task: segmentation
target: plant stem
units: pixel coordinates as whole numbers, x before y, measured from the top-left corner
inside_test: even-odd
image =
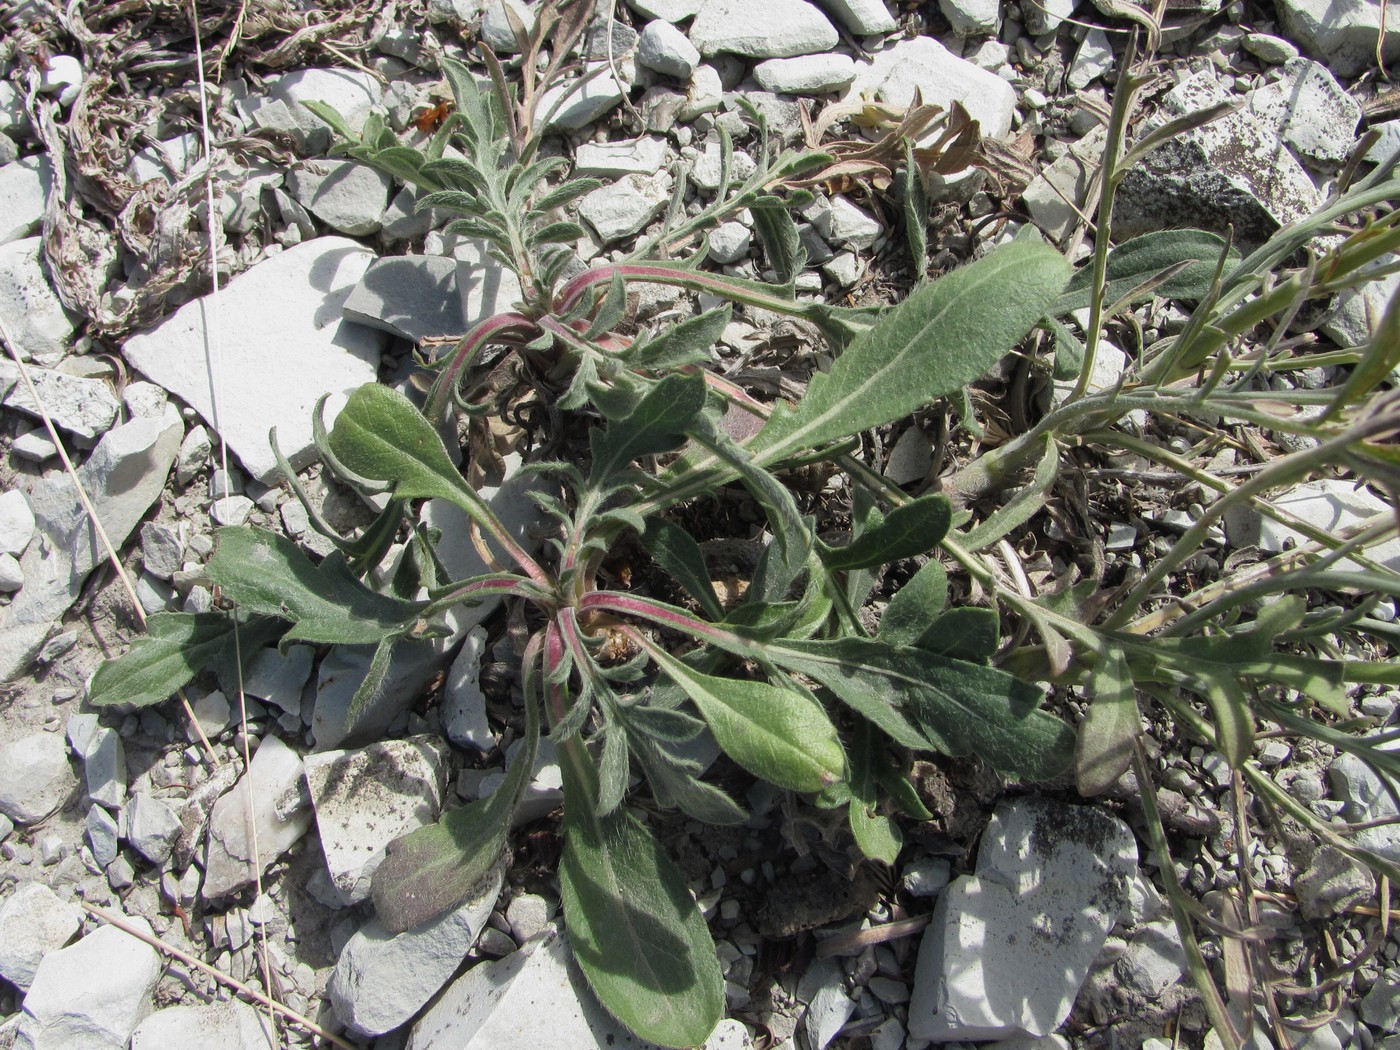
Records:
[[[425,417],[437,427],[446,412],[447,406],[465,370],[492,338],[513,332],[523,337],[530,337],[538,331],[535,322],[524,316],[513,312],[493,316],[481,322],[463,337],[452,350],[449,360],[433,385],[424,412]]]

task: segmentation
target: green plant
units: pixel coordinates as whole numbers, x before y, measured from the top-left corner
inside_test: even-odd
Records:
[[[1166,602],[1160,588],[1231,505],[1258,505],[1267,490],[1334,463],[1393,482],[1395,410],[1371,394],[1397,364],[1394,302],[1372,343],[1331,359],[1356,364],[1349,382],[1311,398],[1252,389],[1254,376],[1300,363],[1277,348],[1301,303],[1374,278],[1362,268],[1400,244],[1395,213],[1371,213],[1398,193],[1388,167],[1354,183],[1318,217],[1285,230],[1245,260],[1213,234],[1176,230],[1111,246],[1109,217],[1118,172],[1187,121],[1121,154],[1136,82],[1126,81],[1115,105],[1095,255],[1079,272],[1031,232],[915,291],[889,311],[850,310],[795,299],[793,282],[806,260],[789,210],[811,198],[798,183],[833,162],[826,154],[773,154],[759,116],[756,171],[734,186],[725,135],[720,192],[699,216],[682,217],[682,178],[661,233],[626,260],[565,279],[566,248],[582,231],[558,210],[596,185],[588,179],[548,184],[567,162],[539,158],[533,81],[516,101],[491,55],[495,91],[482,91],[465,65],[444,63],[457,108],[424,151],[403,145],[373,120],[355,136],[330,108],[314,107],[344,138],[338,148],[426,190],[422,203],[456,215],[446,229],[482,238],[526,289],[516,310],[482,321],[442,358],[423,410],[384,386],[362,387],[317,441],[325,467],[350,487],[390,497],[375,523],[350,540],[315,522],[338,549],[318,563],[278,535],[223,528],[206,573],[235,608],[229,614],[158,614],[129,654],[102,667],[93,681],[93,703],[157,704],[206,666],[231,678],[235,657],[269,641],[376,646],[354,712],[376,695],[397,643],[435,633],[446,609],[493,594],[521,604],[531,631],[522,656],[525,742],[497,792],[393,843],[373,882],[377,912],[390,929],[409,929],[463,900],[498,859],[546,724],[564,773],[563,909],[581,967],[604,1005],[639,1036],[671,1047],[700,1044],[720,1017],[724,994],[708,931],[674,866],[624,803],[634,762],[658,803],[716,824],[743,820],[744,813],[679,747],[706,729],[739,767],[825,807],[842,807],[864,855],[892,863],[903,841],[892,810],[927,817],[905,774],[910,751],[978,756],[999,771],[1034,781],[1054,777],[1073,763],[1085,794],[1102,792],[1132,763],[1142,729],[1137,695],[1156,698],[1179,725],[1223,754],[1254,790],[1355,855],[1363,855],[1276,788],[1250,759],[1257,718],[1327,739],[1394,773],[1398,761],[1324,721],[1350,681],[1400,684],[1400,673],[1382,661],[1337,659],[1344,632],[1380,629],[1360,616],[1311,614],[1297,593],[1309,588],[1400,592],[1400,576],[1363,559],[1364,579],[1344,563],[1361,541],[1307,533],[1321,548]],[[1008,584],[993,555],[1005,538],[1044,511],[1070,448],[1129,449],[1222,495],[1132,587],[1112,588],[1092,576],[1042,596]],[[1033,332],[1029,353],[1076,382],[1069,398],[1023,433],[960,464],[947,486],[962,502],[1020,488],[979,520],[941,493],[909,497],[856,456],[858,437],[965,389]],[[453,409],[471,422],[470,449],[484,449],[483,421],[501,400],[482,361],[491,347],[510,355],[574,417],[600,420],[578,460],[530,464],[563,486],[535,496],[559,524],[543,559],[520,546],[462,474],[441,436]],[[838,355],[797,406],[764,404],[704,366],[731,313],[724,305],[658,334],[622,335],[629,286],[658,282],[812,322]],[[1320,445],[1282,457],[1247,483],[1234,486],[1116,425],[1138,408],[1212,426],[1227,418],[1316,437]],[[770,535],[738,603],[720,602],[696,538],[666,512],[737,481],[765,512]],[[1140,350],[1140,364],[1110,391],[1088,389],[1103,324],[1155,294],[1199,303],[1184,330]],[[450,500],[513,567],[465,580],[444,579],[417,501]],[[813,460],[837,463],[851,480],[850,542],[824,543],[782,475]],[[776,280],[765,284],[702,272],[704,230],[747,207]],[[874,632],[860,616],[881,569],[941,548],[996,604],[948,609],[947,571],[929,559],[892,595]],[[689,607],[608,586],[600,571],[607,554],[630,532],[689,599]],[[1092,702],[1080,733],[1041,708],[1044,679],[1083,688]],[[1349,217],[1370,216],[1324,255],[1294,261],[1316,235]],[[384,589],[367,582],[400,536],[410,551]],[[920,162],[906,149],[901,186],[918,195]],[[910,205],[914,257],[923,259],[923,207]],[[1000,606],[1020,627],[1001,653]],[[1082,340],[1067,318],[1088,307]],[[1309,418],[1292,411],[1301,399],[1321,409]],[[693,256],[667,259],[699,236]],[[1211,1015],[1229,1024],[1217,995]]]

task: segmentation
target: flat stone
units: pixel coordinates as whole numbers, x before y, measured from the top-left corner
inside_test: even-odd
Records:
[[[815,95],[842,90],[853,81],[856,75],[856,64],[849,56],[838,53],[771,59],[756,64],[753,71],[754,79],[766,90],[782,94]]]
[[[52,181],[52,167],[46,156],[20,158],[0,167],[0,244],[14,241],[37,232],[43,217],[47,192]]]
[[[828,958],[815,961],[803,975],[797,990],[798,998],[808,1000],[808,1005],[802,1019],[802,1026],[808,1046],[814,1050],[825,1050],[854,1012],[857,1005],[846,992],[844,970],[837,959]]]
[[[182,568],[184,547],[177,529],[165,524],[149,522],[141,525],[140,536],[142,551],[142,562],[144,570],[159,579],[168,580]]]
[[[639,14],[649,19],[661,19],[673,23],[695,16],[704,4],[705,0],[627,0],[627,5]]]
[[[1346,820],[1356,823],[1390,820],[1400,816],[1400,812],[1385,781],[1359,757],[1343,753],[1334,760],[1328,771],[1328,777],[1333,789],[1333,796],[1347,804],[1341,812]],[[1365,829],[1356,833],[1351,840],[1358,847],[1371,850],[1387,860],[1400,861],[1400,824],[1389,824]]]
[[[895,442],[885,466],[885,476],[896,485],[905,485],[920,481],[927,477],[933,466],[933,447],[930,439],[918,425],[906,429]]]
[[[199,157],[201,152],[200,134],[194,132],[187,132],[159,142],[136,152],[127,168],[127,173],[134,181],[143,185],[155,179],[162,179],[172,184],[185,174]]]
[[[608,19],[606,28],[601,18],[595,18],[588,26],[581,45],[581,53],[584,60],[593,62],[608,61],[610,49],[614,62],[627,57],[639,45],[639,33],[630,26],[614,19]]]
[[[483,15],[480,25],[481,37],[499,54],[512,54],[518,52],[519,48],[511,22],[506,13],[507,5],[527,34],[535,28],[537,17],[534,8],[522,0],[489,0],[483,7]]]
[[[373,918],[352,936],[341,952],[326,993],[338,1017],[356,1036],[367,1037],[389,1032],[408,1021],[453,976],[489,920],[503,882],[503,866],[499,864],[471,897],[455,909],[414,929],[394,934]],[[569,1041],[554,1045],[573,1046]],[[526,1043],[496,1045],[532,1045]]]
[[[442,718],[443,729],[452,744],[485,752],[494,747],[496,742],[487,718],[486,699],[479,685],[480,664],[488,640],[484,630],[478,627],[468,632],[462,647],[451,666],[443,687]]]
[[[126,1050],[133,1030],[152,1011],[152,996],[161,971],[161,960],[156,948],[113,926],[103,926],[69,947],[48,953],[40,964],[23,1003],[23,1010],[16,1032],[14,1050]],[[150,935],[151,928],[144,918],[131,917],[126,920]]]
[[[0,317],[15,340],[21,357],[43,364],[54,364],[66,354],[77,325],[77,318],[65,308],[51,286],[41,258],[42,237],[31,237],[0,244]]]
[[[722,152],[718,145],[712,144],[694,158],[691,166],[690,177],[695,186],[704,191],[712,193],[719,189],[722,164]],[[736,183],[746,180],[756,169],[756,162],[743,150],[734,150],[731,156],[730,179]]]
[[[939,0],[939,9],[948,20],[953,31],[957,36],[994,35],[998,32],[1000,21],[1000,4],[995,0]]]
[[[452,258],[424,255],[386,257],[375,260],[345,302],[344,315],[348,320],[382,330],[413,342],[433,337],[462,336],[469,327],[462,311],[463,304],[458,282],[459,263]]]
[[[585,74],[595,74],[585,81],[569,81],[552,86],[541,96],[538,112],[545,115],[549,127],[567,130],[582,129],[600,119],[620,103],[630,85],[630,65],[619,65],[618,71],[625,79],[619,80],[605,62],[585,65]]]
[[[35,534],[35,519],[27,498],[23,492],[16,488],[0,493],[0,553],[14,555],[22,554]]]
[[[366,164],[353,161],[318,160],[290,170],[286,185],[297,201],[316,217],[336,231],[350,236],[364,237],[379,231],[394,182],[390,176]]]
[[[1077,5],[1077,0],[1039,0],[1039,2],[1026,6],[1022,12],[1025,30],[1033,37],[1039,37],[1057,30],[1064,20],[1072,16]]]
[[[300,715],[303,688],[310,677],[314,655],[312,647],[305,645],[290,645],[283,651],[274,647],[264,649],[255,654],[244,680],[244,694],[264,701],[286,713]]]
[[[337,110],[352,130],[359,132],[373,107],[381,101],[383,90],[378,80],[370,72],[340,68],[306,68],[269,78],[264,85],[263,104],[279,104],[291,119],[291,136],[306,154],[324,154],[333,139],[330,128],[301,103],[308,101],[324,102]],[[236,104],[257,124],[256,116],[261,110],[254,95]]]
[[[93,801],[114,810],[119,810],[126,801],[127,787],[127,773],[124,744],[120,735],[115,729],[97,728],[82,754],[88,797]]]
[[[89,808],[85,823],[85,834],[94,860],[98,866],[104,869],[117,859],[119,831],[115,818],[102,806],[95,804]]]
[[[46,818],[63,804],[78,784],[68,761],[66,741],[61,733],[37,732],[19,738],[0,748],[0,813],[21,825],[34,824]]]
[[[688,79],[701,61],[701,56],[686,35],[669,22],[657,19],[647,24],[640,35],[637,47],[637,60],[642,66],[670,76],[682,79]]]
[[[1076,51],[1067,74],[1067,83],[1075,90],[1081,90],[1097,79],[1111,72],[1115,66],[1115,56],[1108,35],[1100,29],[1095,28],[1088,31]]]
[[[672,179],[665,172],[650,176],[631,175],[586,194],[580,201],[579,214],[595,231],[605,244],[615,242],[636,235],[662,210],[670,196]]]
[[[555,911],[554,905],[547,899],[536,894],[522,893],[512,898],[506,910],[506,920],[510,927],[513,939],[519,944],[523,944],[545,930]]]
[[[461,311],[468,328],[486,318],[510,309],[523,297],[516,275],[492,258],[485,243],[479,239],[450,235],[442,240],[440,254],[450,255],[461,263],[456,274],[456,281],[461,304]]]
[[[895,106],[909,106],[918,90],[924,102],[946,108],[954,101],[961,103],[970,115],[979,122],[983,136],[1002,139],[1010,130],[1016,101],[1014,88],[1000,77],[954,55],[930,36],[901,41],[877,54],[868,67],[860,69],[845,98],[873,97]]]
[[[435,821],[441,809],[449,754],[443,743],[429,736],[387,741],[354,750],[329,751],[307,756],[304,765],[328,872],[345,903],[358,903],[369,896],[373,874],[384,858],[387,845],[399,836]]]
[[[598,1002],[574,960],[565,935],[558,932],[495,961],[479,963],[457,979],[412,1027],[405,1050],[498,1050],[502,1047],[558,1046],[578,1050],[640,1050],[649,1046],[611,1017]]]
[[[924,935],[917,963],[907,1026],[912,1037],[940,1042],[1048,1035],[1062,1023],[1120,911],[1127,905],[1128,883],[1136,870],[1137,847],[1129,827],[1102,810],[1025,797],[999,805],[982,838],[975,875],[960,877],[940,895],[931,923]]]
[[[210,813],[203,893],[205,900],[216,900],[251,884],[255,879],[253,863],[263,872],[311,826],[311,809],[300,801],[301,759],[276,736],[263,738],[246,773],[214,805]],[[257,854],[255,861],[248,826],[248,807],[256,830]]]
[[[11,446],[12,453],[20,459],[30,462],[42,464],[57,455],[57,447],[49,437],[45,429],[41,426],[22,432],[16,436]]]
[[[1393,974],[1385,974],[1372,986],[1360,1003],[1360,1014],[1362,1019],[1372,1026],[1385,1032],[1400,1032],[1400,977]]]
[[[883,229],[880,223],[873,215],[841,196],[831,198],[831,207],[823,222],[816,225],[825,240],[834,245],[845,246],[855,250],[865,250],[870,248]]]
[[[1339,479],[1321,479],[1300,484],[1283,494],[1270,498],[1275,507],[1324,531],[1333,534],[1377,515],[1394,513],[1388,502],[1351,482]],[[1269,553],[1281,552],[1290,541],[1296,544],[1312,542],[1294,530],[1245,508],[1235,513],[1227,512],[1225,519],[1226,532],[1233,546],[1254,545]],[[1400,568],[1400,539],[1392,537],[1365,549],[1367,556],[1392,568]],[[1347,558],[1342,564],[1360,571],[1359,564]]]
[[[43,405],[58,428],[90,442],[99,437],[109,429],[116,419],[120,405],[107,383],[98,379],[76,376],[50,369],[30,367],[28,371]],[[39,409],[13,363],[7,360],[0,360],[0,387],[9,389],[2,402],[8,407],[17,409],[35,418],[41,418]]]
[[[201,425],[196,425],[190,429],[183,440],[177,453],[176,468],[176,483],[182,487],[189,484],[197,473],[207,465],[212,449],[212,444],[207,429]]]
[[[898,24],[883,0],[815,0],[817,5],[855,36],[869,36],[895,32]]]
[[[377,378],[381,336],[367,328],[340,320],[344,303],[374,256],[354,242],[340,237],[322,237],[299,245],[262,262],[231,280],[221,294],[223,316],[239,317],[240,324],[224,327],[217,419],[210,393],[210,380],[203,347],[210,306],[204,298],[187,303],[156,328],[128,339],[122,352],[131,365],[197,410],[220,434],[250,474],[265,482],[275,477],[277,466],[268,443],[268,429],[276,425],[279,445],[296,469],[308,464],[315,454],[311,434],[311,412],[321,395],[348,392]]]
[[[634,140],[603,143],[582,143],[574,154],[574,173],[578,176],[595,176],[614,178],[631,174],[651,175],[665,167],[667,148],[665,140],[657,136],[646,135]]]
[[[236,494],[214,500],[210,507],[210,515],[215,524],[222,526],[239,526],[245,523],[255,506],[252,500],[242,495]]]
[[[130,1050],[171,1050],[178,1047],[197,1047],[201,1050],[270,1050],[277,1045],[265,1012],[237,999],[188,1005],[170,1006],[153,1013],[138,1025],[131,1035]]]
[[[37,882],[21,882],[10,890],[0,906],[0,975],[23,991],[28,990],[44,956],[66,945],[81,927],[84,912],[78,905],[61,900],[47,885]]]
[[[1356,129],[1361,117],[1361,107],[1341,86],[1323,64],[1296,57],[1283,65],[1283,79],[1266,84],[1248,94],[1248,109],[1304,160],[1325,168],[1338,168],[1348,157],[1356,143]]]
[[[1140,996],[1144,1002],[1155,1002],[1170,986],[1178,982],[1185,972],[1186,956],[1174,921],[1170,917],[1143,924],[1129,936],[1126,952],[1115,964],[1115,972],[1123,986]]]
[[[23,572],[17,559],[11,554],[0,554],[0,593],[10,594],[20,590],[24,584]]]
[[[169,859],[180,832],[180,821],[175,812],[162,800],[144,791],[134,793],[124,812],[126,826],[125,837],[131,847],[158,868]]]
[[[759,59],[795,56],[829,51],[837,45],[839,38],[835,28],[817,8],[803,0],[767,0],[759,6],[745,0],[707,0],[690,28],[690,41],[706,58],[723,52]]]
[[[1304,871],[1297,876],[1293,887],[1302,915],[1309,920],[1316,921],[1328,919],[1370,899],[1375,894],[1375,877],[1365,865],[1353,860],[1332,846],[1324,845],[1316,850]]]
[[[1284,38],[1263,33],[1253,32],[1245,35],[1241,40],[1241,47],[1264,63],[1272,65],[1279,65],[1299,56],[1298,48]]]
[[[1276,10],[1284,36],[1325,63],[1338,76],[1350,78],[1374,66],[1378,40],[1381,35],[1381,4],[1366,0],[1338,3],[1333,0],[1279,0]],[[1400,57],[1400,30],[1390,23],[1381,42],[1382,57],[1388,66]]]

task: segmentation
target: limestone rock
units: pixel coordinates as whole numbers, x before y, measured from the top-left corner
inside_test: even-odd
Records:
[[[690,28],[690,42],[706,57],[726,53],[760,59],[795,56],[830,51],[838,42],[838,33],[818,9],[804,0],[767,0],[759,6],[745,0],[707,0]]]
[[[1299,58],[1284,63],[1283,79],[1266,84],[1248,95],[1248,109],[1306,161],[1327,168],[1338,168],[1349,155],[1356,142],[1356,129],[1361,117],[1361,109],[1323,64]]]
[[[911,105],[917,88],[925,103],[946,107],[953,101],[959,101],[980,124],[983,135],[992,138],[1003,138],[1010,130],[1016,101],[1014,88],[1000,77],[954,55],[930,36],[900,42],[876,55],[869,66],[859,71],[846,97],[851,98],[872,94],[879,100],[897,106]]]
[[[883,0],[816,0],[817,4],[851,33],[858,36],[878,35],[893,32],[898,25]]]
[[[17,343],[21,357],[32,359],[41,364],[54,364],[67,353],[77,323],[75,317],[64,307],[50,284],[41,260],[42,242],[41,237],[31,237],[0,244],[0,317]]]
[[[37,233],[43,215],[48,188],[52,180],[52,169],[47,157],[26,157],[0,166],[0,245]]]
[[[171,1006],[153,1013],[138,1025],[131,1037],[130,1050],[173,1050],[180,1047],[197,1048],[201,1050],[274,1050],[278,1043],[270,1028],[266,1013],[240,1000],[233,999],[189,1005]]]
[[[1339,3],[1334,0],[1279,0],[1277,13],[1286,37],[1326,63],[1335,75],[1349,78],[1374,65],[1378,40],[1381,34],[1381,4],[1367,0]],[[1390,22],[1381,45],[1382,56],[1388,67],[1400,56],[1400,31]]]
[[[460,264],[452,258],[425,255],[385,257],[374,261],[345,302],[344,313],[347,319],[417,342],[429,337],[460,336],[468,330],[458,280]]]
[[[392,183],[390,176],[366,164],[345,160],[318,160],[309,164],[295,168],[288,174],[288,187],[298,202],[319,219],[337,232],[356,237],[364,237],[379,231],[388,204]]]
[[[0,975],[23,991],[27,991],[44,956],[64,946],[79,931],[84,913],[78,905],[62,901],[48,886],[38,882],[23,882],[10,890],[0,907]]]
[[[41,821],[61,806],[76,786],[76,779],[68,762],[66,741],[61,733],[38,732],[20,738],[0,748],[0,813],[19,824],[32,824]]]

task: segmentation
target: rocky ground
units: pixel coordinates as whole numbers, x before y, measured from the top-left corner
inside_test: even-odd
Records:
[[[201,683],[179,704],[123,715],[92,711],[84,692],[93,669],[139,633],[138,617],[94,535],[18,366],[3,360],[0,375],[0,879],[0,1047],[303,1047],[326,1038],[233,997],[232,987],[261,989],[348,1045],[420,1049],[634,1046],[588,994],[555,925],[558,771],[544,754],[511,863],[479,898],[425,927],[390,936],[364,901],[385,841],[493,788],[512,735],[504,625],[489,606],[470,610],[451,639],[397,656],[386,703],[350,736],[344,714],[369,655],[299,646],[257,654],[241,704]],[[212,608],[201,574],[215,525],[249,522],[318,544],[303,507],[279,483],[267,431],[299,469],[310,463],[312,405],[369,380],[406,381],[415,344],[430,347],[516,297],[514,283],[470,241],[438,234],[409,191],[361,164],[324,159],[330,132],[299,103],[329,101],[357,127],[374,111],[400,132],[444,96],[436,64],[479,36],[505,55],[516,47],[500,5],[461,0],[300,3],[201,4],[210,153],[201,146],[200,93],[188,5],[8,3],[0,63],[0,318],[146,611]],[[1219,1042],[1190,983],[1130,782],[1103,805],[1082,806],[1071,792],[1011,789],[974,765],[933,761],[915,770],[935,821],[914,829],[896,870],[854,866],[845,842],[781,795],[753,788],[747,826],[718,830],[657,818],[714,931],[725,969],[729,1017],[706,1046],[900,1049],[942,1041],[1151,1048]],[[755,145],[738,107],[746,98],[789,145],[812,133],[802,119],[841,99],[964,104],[999,158],[998,174],[938,184],[934,268],[947,269],[1027,220],[1061,238],[1101,146],[1109,83],[1139,9],[1113,2],[619,0],[602,3],[587,60],[612,64],[584,90],[561,90],[552,145],[606,184],[580,201],[582,262],[622,250],[656,221],[682,171],[697,203],[718,184],[720,126],[735,136],[740,174]],[[1382,131],[1371,156],[1400,148],[1400,106],[1375,67],[1381,4],[1171,2],[1147,119],[1158,122],[1225,98],[1243,105],[1125,183],[1119,231],[1231,223],[1245,245],[1314,208],[1367,126]],[[1252,876],[1271,902],[1256,935],[1275,971],[1256,992],[1311,1029],[1258,1024],[1253,1046],[1400,1048],[1400,939],[1375,917],[1375,879],[1336,852],[1270,833],[1250,840]],[[866,185],[833,179],[801,215],[810,264],[797,289],[843,302],[891,301],[910,285],[899,208]],[[1202,898],[1237,881],[1237,832],[1225,762],[1157,727],[1159,783],[1182,880]],[[1396,802],[1364,764],[1309,741],[1264,739],[1257,759],[1299,800],[1327,819],[1385,820]],[[1191,515],[1164,496],[1161,515],[1096,521],[1107,559],[1140,564]],[[1286,496],[1296,514],[1333,529],[1386,506],[1343,481],[1317,481]],[[1341,346],[1361,342],[1391,286],[1339,300],[1316,330]],[[886,473],[909,485],[935,470],[931,438],[913,426],[892,437]],[[738,275],[757,275],[750,228],[731,221],[710,238],[710,262]],[[326,519],[342,530],[365,524],[369,511],[310,467],[302,475]],[[1249,546],[1280,551],[1289,535],[1243,518],[1212,538],[1207,563]],[[725,332],[722,353],[742,367],[784,334],[742,314]],[[537,542],[540,524],[517,476],[491,490],[498,512]],[[1354,696],[1357,716],[1391,727],[1400,697],[1375,690]],[[660,292],[638,305],[644,317],[680,318],[691,306]],[[1382,824],[1364,832],[1374,849],[1400,859],[1400,829]],[[211,296],[206,218],[215,212],[222,295]],[[442,553],[459,573],[477,556],[464,541]],[[1206,937],[1207,957],[1230,963],[1231,941]],[[1400,542],[1372,552],[1400,568]],[[1400,60],[1400,31],[1380,51]]]

